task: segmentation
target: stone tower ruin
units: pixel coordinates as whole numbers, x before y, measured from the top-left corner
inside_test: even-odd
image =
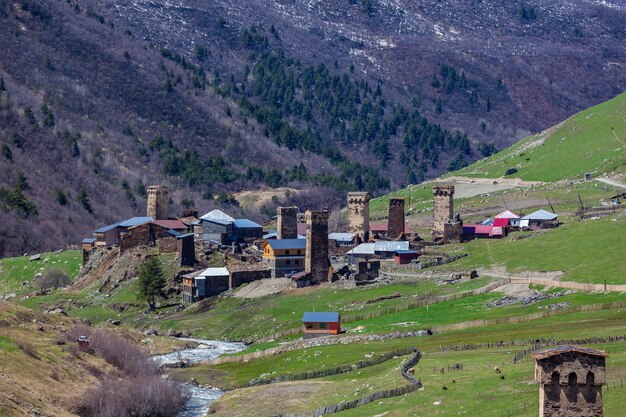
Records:
[[[326,210],[308,210],[305,214],[307,229],[306,236],[305,267],[305,271],[310,274],[310,278],[313,283],[322,282],[328,279],[330,264],[329,256],[328,233],[328,224],[329,212]]]
[[[397,239],[404,233],[405,223],[405,211],[404,213],[405,202],[404,198],[398,197],[390,197],[389,202],[388,223],[387,234],[390,239]]]
[[[367,241],[369,238],[369,202],[371,197],[368,192],[349,192],[347,197],[348,203],[347,211],[348,215],[348,230],[350,233],[354,233],[363,241]]]
[[[167,187],[159,185],[155,185],[147,187],[147,216],[151,217],[155,220],[164,220],[168,219],[169,200],[168,195]]]
[[[603,417],[602,392],[602,386],[606,381],[606,373],[605,360],[607,355],[604,351],[573,346],[561,346],[557,348],[534,352],[532,356],[536,360],[535,373],[535,378],[540,384],[539,417]]]
[[[433,210],[433,224],[432,235],[434,240],[445,242],[460,242],[462,231],[462,223],[454,218],[454,186],[448,186],[433,186],[434,203]]]
[[[297,231],[297,220],[299,211],[298,207],[277,207],[277,239],[296,239],[298,234]]]

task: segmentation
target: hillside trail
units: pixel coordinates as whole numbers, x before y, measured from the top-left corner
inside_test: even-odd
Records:
[[[626,183],[623,182],[616,179],[599,177],[600,178],[595,178],[595,180],[609,185],[624,189],[626,189]]]

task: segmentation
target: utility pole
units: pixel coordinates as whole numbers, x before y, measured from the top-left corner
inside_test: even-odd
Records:
[[[503,196],[501,196],[505,209],[508,210],[508,209],[507,205]]]
[[[583,219],[584,217],[584,207],[582,199],[580,194],[578,194],[578,197],[580,205],[580,218]]]
[[[546,198],[549,204],[553,214],[554,213],[555,213],[554,207],[552,205],[548,197],[546,195]]]

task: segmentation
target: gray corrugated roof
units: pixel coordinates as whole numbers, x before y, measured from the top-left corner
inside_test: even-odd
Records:
[[[555,214],[542,209],[541,209],[521,218],[523,220],[553,220],[559,217]]]
[[[355,238],[355,234],[353,233],[349,233],[336,232],[332,233],[329,233],[328,238],[330,240],[334,240],[342,242],[347,242],[351,241]]]
[[[405,241],[395,242],[389,241],[374,242],[374,252],[392,252],[398,250],[409,250],[409,241]]]
[[[219,220],[231,222],[234,221],[234,218],[221,211],[222,210],[215,209],[204,215],[200,217],[200,219],[207,220]]]
[[[228,271],[227,267],[211,267],[213,268],[208,268],[204,270],[200,273],[198,277],[202,277],[221,276],[225,276],[229,275],[229,271]]]
[[[147,223],[153,222],[153,218],[151,217],[133,217],[118,224],[122,227],[132,227],[140,225]]]
[[[304,322],[323,322],[327,323],[332,322],[339,322],[339,313],[335,312],[304,312],[302,320]]]
[[[375,244],[373,243],[364,243],[359,245],[347,252],[348,255],[374,255],[375,251],[374,250]]]

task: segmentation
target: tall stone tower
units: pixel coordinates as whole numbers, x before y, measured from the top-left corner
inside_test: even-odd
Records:
[[[277,207],[277,239],[297,239],[297,219],[299,211],[298,207]]]
[[[456,242],[460,241],[462,232],[462,224],[454,219],[454,206],[453,202],[454,186],[433,186],[434,203],[433,210],[433,226],[432,233],[433,239],[448,242]]]
[[[606,373],[605,360],[607,355],[604,351],[573,346],[561,346],[556,348],[535,352],[531,355],[536,360],[535,373],[535,378],[540,384],[539,417],[603,417],[602,388],[606,381]]]
[[[328,224],[329,212],[326,210],[316,210],[314,211],[308,210],[305,214],[307,228],[306,237],[307,238],[305,256],[305,271],[310,274],[310,278],[312,282],[321,282],[327,280],[330,266],[328,238]]]
[[[404,213],[405,202],[404,198],[398,197],[390,197],[389,202],[388,223],[387,234],[390,239],[397,239],[400,235],[404,233],[405,221],[405,211]]]
[[[347,211],[348,213],[348,232],[357,234],[361,240],[366,241],[369,239],[369,202],[371,197],[368,192],[349,192],[347,197],[348,203]]]
[[[151,217],[155,220],[164,220],[168,219],[168,215],[169,201],[167,187],[159,185],[155,185],[147,187],[147,216]]]

